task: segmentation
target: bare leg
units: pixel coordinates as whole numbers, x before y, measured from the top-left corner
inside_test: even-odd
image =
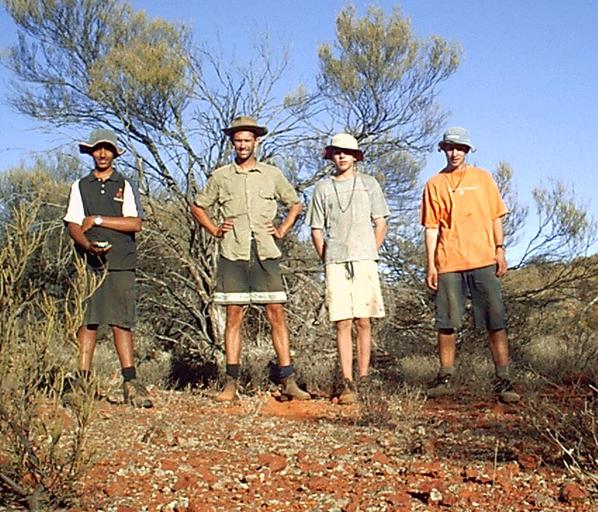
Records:
[[[92,325],[88,326],[82,325],[77,334],[79,343],[78,366],[79,370],[90,371],[92,364],[95,349],[98,325]]]
[[[129,368],[134,366],[134,351],[132,330],[113,325],[112,329],[115,347],[117,352],[121,368]]]
[[[509,363],[509,352],[507,334],[505,329],[494,331],[490,331],[489,336],[490,348],[495,366],[507,366]]]
[[[357,354],[359,377],[368,377],[371,353],[371,323],[369,318],[355,318],[357,345]]]
[[[278,359],[278,366],[282,367],[291,365],[290,356],[290,348],[288,332],[283,304],[265,304],[265,310],[266,316],[271,326],[271,333],[273,345]]]
[[[445,329],[447,330],[438,330],[438,350],[441,368],[455,367],[456,341],[456,334],[454,330]]]
[[[225,347],[226,359],[226,364],[240,364],[241,348],[241,327],[244,315],[243,306],[239,305],[226,305]]]
[[[353,380],[352,369],[353,358],[352,343],[352,327],[353,319],[344,319],[336,322],[337,342],[337,347],[340,365],[343,378]]]

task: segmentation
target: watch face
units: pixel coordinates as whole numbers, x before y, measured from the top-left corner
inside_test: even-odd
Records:
[[[103,220],[102,218],[98,216],[94,220],[94,224],[99,226],[100,225],[102,224]]]

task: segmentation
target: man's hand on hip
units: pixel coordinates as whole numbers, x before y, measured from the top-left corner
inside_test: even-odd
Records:
[[[234,221],[231,219],[225,219],[223,223],[219,226],[214,236],[218,238],[222,238],[228,232],[233,230],[234,225]]]
[[[267,230],[268,234],[279,240],[283,238],[285,236],[286,232],[281,224],[279,227],[274,226],[274,224],[270,222],[267,226]]]

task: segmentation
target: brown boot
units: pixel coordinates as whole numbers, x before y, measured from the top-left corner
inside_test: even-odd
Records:
[[[215,401],[220,402],[229,402],[233,401],[238,398],[237,391],[238,381],[230,377],[227,377],[225,385],[222,391],[215,396]]]
[[[343,381],[343,389],[338,398],[338,403],[342,405],[347,405],[352,404],[357,402],[357,395],[355,383],[351,380],[345,378]]]
[[[143,384],[136,379],[134,379],[123,382],[123,396],[125,404],[133,405],[134,407],[145,408],[149,408],[153,407],[153,403],[149,397],[149,393]]]
[[[300,389],[296,382],[294,377],[292,375],[287,378],[282,380],[281,394],[289,398],[300,400],[308,400],[311,398],[310,394]]]

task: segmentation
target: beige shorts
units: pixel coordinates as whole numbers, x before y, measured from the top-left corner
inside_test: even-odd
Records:
[[[354,318],[385,317],[384,307],[378,273],[377,262],[372,260],[351,262],[330,264],[326,265],[326,298],[330,321],[336,321]]]

